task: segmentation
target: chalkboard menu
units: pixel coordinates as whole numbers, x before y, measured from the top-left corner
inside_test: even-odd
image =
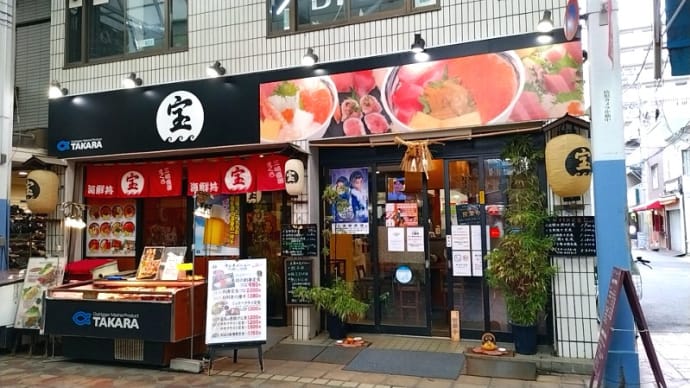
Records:
[[[545,234],[552,237],[554,242],[551,254],[554,256],[596,256],[596,244],[594,216],[559,216],[557,217],[551,217],[545,224]]]
[[[281,250],[283,257],[315,256],[318,255],[318,233],[316,224],[304,224],[302,225],[282,225],[281,236]]]
[[[309,302],[303,301],[293,296],[293,290],[300,286],[309,288],[313,287],[313,274],[312,259],[289,259],[284,262],[285,264],[286,304],[290,305],[299,304],[310,304]]]

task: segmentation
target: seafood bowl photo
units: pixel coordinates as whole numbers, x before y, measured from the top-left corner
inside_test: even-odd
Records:
[[[330,124],[338,103],[338,96],[333,81],[328,77],[311,77],[302,79],[265,83],[260,85],[260,135],[262,143],[269,143],[289,141],[303,139],[317,139],[323,137]]]
[[[507,121],[523,89],[525,76],[524,65],[513,51],[499,53],[493,53],[412,64],[390,68],[385,78],[381,98],[384,107],[392,121],[392,131],[397,132],[404,132],[465,127],[503,123]]]

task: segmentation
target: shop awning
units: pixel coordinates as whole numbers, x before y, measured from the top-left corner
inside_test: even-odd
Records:
[[[630,212],[637,212],[651,210],[658,210],[663,208],[668,205],[672,204],[678,201],[678,197],[675,195],[670,196],[666,196],[655,199],[643,204],[638,205],[630,209]]]

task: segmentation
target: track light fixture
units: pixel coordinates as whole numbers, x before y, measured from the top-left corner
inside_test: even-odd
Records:
[[[302,61],[302,65],[307,66],[312,66],[318,62],[318,57],[314,52],[313,48],[309,47],[307,50],[306,54],[303,56]]]
[[[68,89],[64,88],[62,88],[59,82],[55,80],[53,80],[50,85],[49,88],[48,95],[50,99],[53,99],[62,97],[68,94]]]
[[[141,86],[143,82],[141,78],[137,77],[136,73],[131,72],[129,75],[122,79],[122,85],[127,88],[133,88],[139,86]]]
[[[411,51],[415,53],[421,53],[425,51],[425,41],[422,37],[420,33],[416,33],[415,36],[413,43],[411,46]]]
[[[206,72],[207,70],[207,75],[210,77],[216,77],[224,75],[226,73],[226,69],[223,67],[219,61],[215,61],[211,66],[207,67]]]
[[[548,33],[552,31],[554,27],[553,21],[552,18],[552,14],[550,10],[545,10],[541,19],[537,25],[536,28],[537,32],[544,33]]]

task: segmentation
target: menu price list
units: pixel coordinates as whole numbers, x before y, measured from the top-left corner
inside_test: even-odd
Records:
[[[551,217],[545,224],[545,234],[553,238],[552,256],[596,256],[596,246],[595,225],[593,216],[559,216],[557,217]]]
[[[286,296],[288,305],[303,304],[308,304],[310,303],[294,297],[294,290],[298,287],[302,287],[309,288],[313,287],[313,274],[312,259],[293,259],[285,261],[286,283]]]
[[[242,259],[238,260],[209,260],[209,273],[212,279],[209,283],[207,306],[206,333],[206,340],[207,344],[233,343],[259,341],[266,341],[267,334],[266,327],[266,307],[265,302],[267,297],[266,284],[266,273],[267,267],[265,259]]]
[[[283,225],[281,229],[281,251],[283,256],[287,257],[310,256],[315,256],[319,253],[317,252],[318,244],[318,233],[316,224],[305,224],[303,225]]]

